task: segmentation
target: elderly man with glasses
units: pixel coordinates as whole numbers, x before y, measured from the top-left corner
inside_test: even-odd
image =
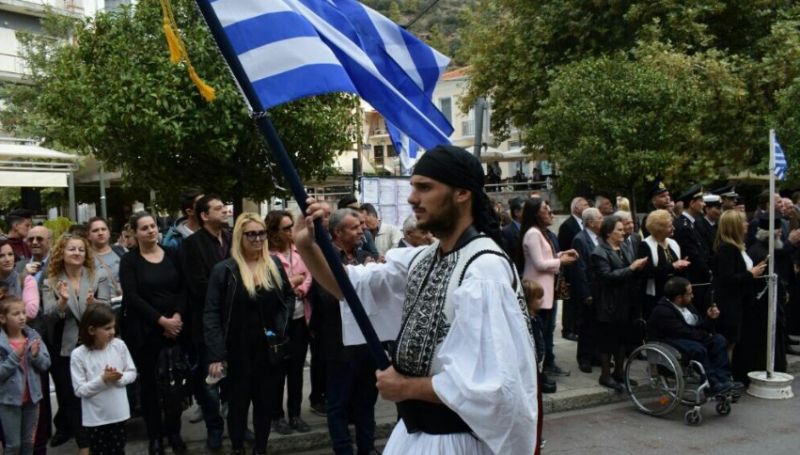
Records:
[[[31,252],[31,256],[28,260],[18,261],[16,265],[18,273],[25,272],[36,277],[37,284],[41,284],[41,280],[46,276],[47,261],[49,256],[52,239],[52,232],[47,227],[41,226],[34,226],[28,232],[25,241]]]

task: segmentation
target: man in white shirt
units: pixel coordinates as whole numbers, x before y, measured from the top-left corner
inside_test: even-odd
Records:
[[[385,256],[389,249],[396,248],[403,237],[402,231],[395,226],[382,222],[374,206],[370,203],[366,203],[361,205],[359,209],[365,216],[366,226],[373,236],[376,247],[380,256]]]
[[[386,263],[346,267],[348,275],[378,335],[392,328],[397,337],[393,366],[377,373],[377,386],[384,399],[397,402],[400,419],[387,444],[384,455],[425,453],[429,455],[470,454],[533,454],[537,444],[537,402],[534,346],[521,283],[513,265],[500,246],[502,242],[496,216],[483,189],[484,175],[480,162],[466,150],[451,146],[437,146],[424,154],[417,162],[410,182],[413,188],[409,198],[420,227],[430,230],[438,240],[433,245],[414,248],[396,248],[387,254]],[[325,215],[321,205],[311,198],[305,223],[296,223],[295,237],[299,251],[315,279],[337,297],[342,299],[342,294],[313,239],[313,220]],[[345,344],[363,342],[361,334],[349,329],[343,336]]]

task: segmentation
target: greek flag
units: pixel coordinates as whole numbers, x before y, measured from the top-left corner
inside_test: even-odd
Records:
[[[449,142],[452,126],[431,101],[426,89],[434,85],[448,60],[381,15],[353,0],[211,0],[210,4],[229,43],[219,43],[222,48],[232,48],[248,80],[239,83],[250,83],[264,110],[300,98],[331,92],[349,92],[358,94],[401,131],[405,132],[417,143],[426,148]]]
[[[786,179],[786,173],[788,169],[788,164],[784,153],[781,147],[776,138],[774,143],[775,149],[775,166],[774,173],[777,178],[782,181]]]
[[[389,122],[387,120],[386,125],[389,136],[395,151],[399,158],[403,174],[410,174],[414,164],[415,164],[419,146],[407,135],[402,132]]]

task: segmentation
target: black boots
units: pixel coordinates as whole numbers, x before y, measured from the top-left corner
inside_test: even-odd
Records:
[[[157,439],[151,439],[149,443],[148,450],[148,455],[165,455],[164,447],[162,437]]]
[[[174,453],[181,453],[186,451],[187,447],[185,443],[179,434],[168,435],[168,441]]]

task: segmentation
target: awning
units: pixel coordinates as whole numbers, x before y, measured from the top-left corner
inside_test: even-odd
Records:
[[[65,172],[33,172],[11,171],[0,171],[0,187],[35,187],[39,188],[56,187],[68,187],[68,177],[69,173]]]
[[[77,155],[62,152],[42,147],[33,141],[9,138],[0,138],[0,187],[68,187],[67,178],[70,173],[77,169],[77,162],[81,157]]]

